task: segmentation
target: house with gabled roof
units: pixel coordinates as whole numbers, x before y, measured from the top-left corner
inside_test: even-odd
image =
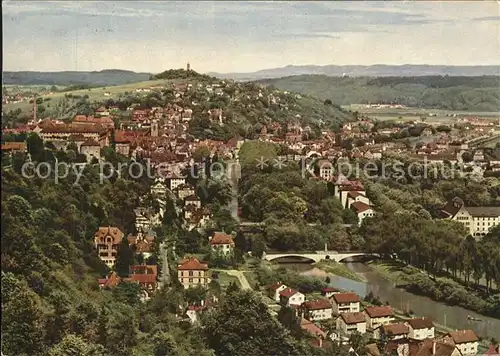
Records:
[[[355,330],[361,334],[366,334],[366,321],[365,316],[363,312],[347,312],[345,313],[341,313],[337,321],[336,325],[342,336],[348,336],[352,334]]]
[[[199,286],[203,287],[207,287],[211,280],[210,272],[207,263],[201,263],[196,257],[190,257],[179,262],[178,267],[178,277],[179,281],[183,286],[186,289]]]
[[[280,297],[280,302],[282,305],[289,306],[295,306],[297,307],[301,305],[305,300],[305,295],[291,288],[286,288],[279,293]]]
[[[479,340],[478,336],[476,335],[474,331],[469,329],[470,330],[460,330],[447,333],[442,339],[443,342],[451,344],[457,347],[461,354],[461,355],[468,356],[477,355],[478,352]]]
[[[275,301],[278,302],[280,301],[280,292],[288,288],[286,285],[280,282],[279,282],[272,284],[265,287],[268,292],[269,297]]]
[[[118,247],[122,240],[124,236],[123,232],[119,228],[115,227],[107,226],[109,227],[100,227],[97,231],[94,236],[94,245],[97,250],[100,259],[110,268],[114,266],[117,254]]]
[[[333,312],[338,315],[343,313],[350,312],[360,312],[360,300],[359,296],[351,292],[346,293],[341,293],[333,294],[330,299],[332,302]]]
[[[393,311],[392,307],[388,306],[368,306],[370,307],[365,307],[364,312],[366,317],[367,323],[367,328],[375,329],[382,325],[390,324],[394,320]]]
[[[375,329],[373,333],[375,339],[380,339],[384,338],[387,340],[395,340],[407,338],[409,335],[409,326],[402,322],[397,323],[385,324]]]
[[[326,320],[331,319],[333,315],[332,306],[329,300],[325,299],[317,299],[319,300],[307,301],[301,304],[301,314],[307,319],[313,321],[322,320]]]
[[[421,340],[428,338],[434,338],[435,334],[435,328],[432,319],[425,317],[417,318],[408,320],[404,323],[409,326],[409,338]]]
[[[231,235],[226,234],[222,232],[214,232],[212,236],[209,236],[209,243],[213,252],[220,252],[224,254],[224,255],[228,255],[232,253],[234,249],[235,244]]]

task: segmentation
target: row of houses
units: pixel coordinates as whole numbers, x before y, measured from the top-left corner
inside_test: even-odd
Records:
[[[479,339],[472,330],[463,330],[437,335],[434,323],[430,318],[425,317],[409,319],[401,319],[396,316],[391,306],[367,306],[363,308],[359,296],[351,292],[345,292],[329,287],[322,290],[323,299],[307,300],[305,295],[280,282],[266,287],[268,296],[283,306],[291,307],[300,319],[301,328],[320,340],[335,340],[345,344],[353,332],[370,335],[374,339],[386,342],[386,350],[379,350],[376,344],[371,345],[370,350],[378,349],[376,355],[381,355],[388,351],[394,351],[399,355],[409,355],[405,352],[411,346],[415,351],[414,355],[424,355],[423,351],[430,343],[442,351],[446,349],[448,353],[436,353],[436,349],[428,355],[447,355],[452,356],[461,355],[477,355]],[[334,319],[336,330],[327,332],[321,329],[322,323]]]

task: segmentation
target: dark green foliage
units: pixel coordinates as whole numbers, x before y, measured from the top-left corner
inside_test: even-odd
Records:
[[[253,292],[237,290],[228,290],[219,308],[207,317],[204,332],[206,341],[214,350],[216,355],[224,356],[253,355],[268,355],[285,356],[301,355],[300,350],[286,331],[269,313],[266,305]]]

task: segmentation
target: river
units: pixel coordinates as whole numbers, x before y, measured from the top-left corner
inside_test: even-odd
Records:
[[[500,319],[491,318],[457,306],[449,306],[442,303],[436,302],[428,298],[412,294],[400,289],[394,288],[393,283],[385,279],[364,264],[360,263],[347,263],[348,268],[362,276],[366,282],[358,282],[331,274],[305,263],[282,263],[281,266],[296,270],[302,275],[322,277],[330,276],[330,285],[336,288],[354,292],[362,297],[371,292],[384,303],[388,301],[390,305],[399,310],[408,311],[410,310],[418,316],[423,316],[430,317],[438,324],[451,328],[459,330],[464,329],[471,329],[475,331],[477,335],[483,338],[493,338],[500,339]],[[474,321],[468,320],[468,316],[479,319],[482,321]]]

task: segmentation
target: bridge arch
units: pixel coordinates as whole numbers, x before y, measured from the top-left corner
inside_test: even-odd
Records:
[[[270,254],[272,255],[266,255],[265,258],[268,261],[274,261],[285,258],[295,258],[308,261],[308,262],[315,263],[313,262],[318,262],[319,259],[315,256],[310,256],[298,254],[280,254],[276,255]]]
[[[366,257],[375,258],[379,258],[381,257],[377,254],[367,253],[355,253],[351,254],[345,255],[338,259],[337,262],[343,262],[347,259],[355,257]]]

